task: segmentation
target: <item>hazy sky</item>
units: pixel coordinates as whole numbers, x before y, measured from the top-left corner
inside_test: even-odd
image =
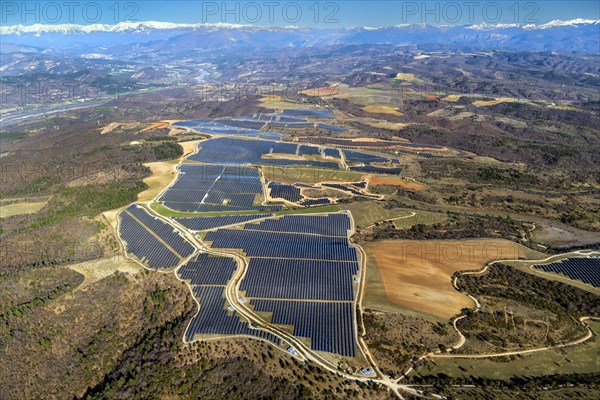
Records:
[[[219,22],[258,25],[297,25],[326,27],[363,26],[386,26],[407,23],[420,23],[452,25],[474,23],[543,23],[556,19],[568,20],[577,18],[600,19],[600,0],[512,1],[482,1],[461,0],[453,1],[370,1],[352,0],[330,1],[301,0],[289,1],[198,1],[194,0],[182,1],[155,0],[133,1],[81,1],[77,0],[35,1],[4,1],[0,4],[0,24],[5,25],[43,23],[47,24],[76,23],[80,24],[95,23],[113,24],[124,21],[145,21],[149,20],[186,23]]]

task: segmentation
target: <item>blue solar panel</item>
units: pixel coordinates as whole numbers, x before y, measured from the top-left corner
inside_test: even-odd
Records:
[[[331,203],[329,199],[327,198],[321,198],[317,199],[304,199],[298,204],[300,204],[307,207],[313,206],[326,205]]]
[[[178,222],[188,229],[195,231],[201,231],[231,225],[235,225],[260,218],[269,217],[274,214],[257,215],[259,214],[253,214],[251,215],[235,215],[227,216],[205,217],[179,218],[173,218]]]
[[[562,261],[544,265],[536,265],[535,268],[547,272],[562,274],[572,279],[579,280],[595,287],[600,287],[600,258],[570,258],[562,260]]]
[[[203,252],[195,257],[179,269],[177,273],[181,279],[190,280],[191,285],[226,285],[231,278],[237,267],[235,260],[231,258],[211,256]]]
[[[283,110],[282,114],[284,115],[298,117],[326,118],[327,119],[335,117],[334,113],[330,110],[324,109],[326,110],[319,110],[302,108],[300,109],[291,109]]]
[[[348,245],[346,238],[310,235],[300,235],[293,233],[270,232],[241,230],[221,229],[215,232],[208,232],[205,239],[212,243],[212,248],[242,249],[250,257],[272,257],[292,259],[294,258],[348,261],[357,262],[356,249]]]
[[[282,206],[269,206],[255,205],[265,200],[262,194],[263,188],[259,171],[255,168],[233,165],[198,165],[184,164],[179,167],[180,173],[177,180],[160,196],[159,200],[167,207],[177,211],[234,211],[249,210],[264,211],[281,209]]]
[[[349,170],[364,172],[372,173],[387,174],[399,175],[402,171],[402,168],[396,167],[390,168],[380,167],[369,165],[365,166],[351,166]]]
[[[153,268],[170,268],[176,266],[182,259],[187,257],[192,254],[195,248],[181,236],[177,233],[173,231],[174,228],[161,220],[157,219],[149,214],[143,209],[133,205],[126,210],[120,213],[119,235],[126,244],[127,252],[133,255],[142,262]]]
[[[324,151],[325,156],[337,158],[341,158],[340,153],[338,149],[326,148]]]
[[[311,348],[315,350],[336,353],[343,356],[354,357],[356,353],[354,338],[353,302],[339,302],[335,303],[324,302],[288,301],[260,300],[250,300],[256,311],[273,313],[272,322],[278,324],[294,326],[294,335],[311,339]]]
[[[375,162],[385,162],[390,160],[386,157],[380,156],[364,153],[353,151],[348,150],[344,150],[345,157],[347,161],[352,162],[368,163]]]
[[[275,182],[271,182],[268,186],[270,190],[270,194],[271,198],[281,198],[287,200],[291,202],[298,202],[301,198],[300,189],[294,186]]]
[[[338,213],[332,213],[327,215],[320,215],[316,216],[310,215],[292,215],[284,216],[278,219],[268,219],[255,223],[247,224],[244,229],[249,230],[257,230],[279,232],[290,232],[342,237],[346,238],[351,227],[350,220],[346,214]]]
[[[324,162],[308,160],[292,160],[272,158],[263,158],[263,156],[272,153],[278,153],[294,155],[296,153],[298,145],[294,143],[279,142],[264,140],[248,140],[222,137],[207,140],[200,142],[198,152],[189,156],[190,160],[207,163],[228,164],[263,164],[286,165],[311,165],[339,169],[339,164],[331,162]]]
[[[255,206],[239,206],[225,205],[201,203],[173,202],[164,202],[165,207],[176,211],[187,212],[228,212],[251,211],[275,211],[283,209],[283,206],[279,205]]]
[[[334,300],[343,301],[354,301],[353,277],[358,271],[358,264],[345,262],[328,262],[309,260],[287,260],[264,258],[252,258],[249,264],[246,275],[242,281],[240,289],[246,292],[246,297],[278,299]]]
[[[225,286],[194,286],[193,291],[196,298],[200,304],[200,308],[197,315],[193,317],[186,332],[186,337],[187,341],[193,341],[196,335],[245,335],[254,336],[272,341],[276,344],[280,344],[280,339],[270,333],[263,331],[250,328],[248,323],[240,320],[236,312],[229,312],[226,307],[227,306],[224,293]]]
[[[242,230],[221,229],[207,234],[205,240],[214,248],[241,249],[250,259],[246,273],[240,284],[240,288],[256,311],[272,313],[272,324],[293,325],[294,335],[309,338],[313,349],[355,357],[354,324],[354,276],[358,274],[359,268],[356,250],[349,245],[347,236],[352,222],[347,214],[339,213],[324,216],[310,215],[291,215],[263,220],[256,223],[247,223]]]

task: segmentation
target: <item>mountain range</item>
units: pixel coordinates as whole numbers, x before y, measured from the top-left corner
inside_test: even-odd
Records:
[[[65,24],[61,25],[17,25],[0,27],[1,52],[39,52],[51,50],[58,51],[112,55],[142,47],[148,51],[177,52],[217,49],[240,49],[291,48],[375,44],[430,46],[450,46],[462,50],[495,50],[572,52],[594,54],[600,54],[600,20],[577,19],[568,21],[552,21],[541,25],[497,24],[487,24],[452,26],[436,26],[424,24],[401,25],[377,28],[367,27],[343,28],[322,28],[237,25],[229,24],[180,24],[150,21],[144,22],[124,22],[113,25],[96,24],[88,25]]]

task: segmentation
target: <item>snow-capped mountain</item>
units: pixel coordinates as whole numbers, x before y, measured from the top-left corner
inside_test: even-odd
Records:
[[[557,20],[538,25],[526,24],[487,24],[452,26],[435,26],[424,24],[408,24],[377,28],[367,27],[324,29],[288,26],[284,27],[228,24],[184,24],[152,21],[140,22],[124,22],[113,25],[100,24],[82,25],[71,24],[53,25],[38,24],[6,26],[0,27],[3,47],[30,46],[45,49],[86,53],[106,53],[113,54],[115,49],[123,50],[128,46],[135,46],[139,51],[154,50],[165,52],[178,52],[202,49],[308,47],[339,45],[387,44],[392,45],[432,45],[453,46],[460,49],[577,52],[595,54],[600,53],[600,20],[576,19],[567,21]],[[96,47],[103,47],[106,51],[98,52]]]

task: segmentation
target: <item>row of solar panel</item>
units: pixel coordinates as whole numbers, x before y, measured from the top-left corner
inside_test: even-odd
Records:
[[[303,145],[299,145],[298,148],[298,155],[316,155],[320,154],[320,151],[318,147],[312,146]]]
[[[302,235],[294,233],[268,232],[242,230],[220,229],[221,230],[208,232],[204,240],[212,242],[212,248],[242,249],[248,257],[271,257],[291,259],[315,259],[322,260],[357,261],[356,249],[348,245],[346,238],[326,236]]]
[[[199,192],[188,190],[168,190],[161,196],[160,201],[178,202],[185,203],[203,203],[220,205],[221,204],[229,204],[229,205],[242,207],[251,206],[254,204],[257,193],[228,193],[213,191],[207,192]]]
[[[306,199],[302,200],[299,204],[307,207],[312,206],[326,205],[331,203],[331,201],[327,198],[321,198],[317,199]]]
[[[600,258],[569,258],[559,262],[543,265],[536,265],[535,268],[542,270],[546,272],[551,272],[565,275],[572,279],[578,280],[596,287],[600,287]]]
[[[231,258],[211,256],[205,253],[201,253],[187,263],[178,270],[179,277],[184,280],[190,280],[191,285],[226,285],[231,278],[237,267],[235,260]]]
[[[145,263],[152,268],[170,268],[175,266],[182,260],[127,213],[120,213],[120,219],[119,235],[126,244],[127,252],[133,255],[143,263]]]
[[[286,260],[263,258],[251,258],[245,277],[242,281],[240,289],[246,292],[246,297],[276,299],[301,299],[350,301],[354,300],[353,277],[358,271],[358,263],[338,262],[328,262],[309,260]]]
[[[280,210],[284,207],[280,205],[254,206],[235,206],[230,204],[226,205],[215,204],[197,203],[175,202],[168,202],[170,201],[162,203],[168,208],[172,210],[184,212],[228,212],[251,211],[276,211]]]
[[[199,148],[198,152],[188,157],[189,160],[206,163],[227,164],[265,164],[288,165],[310,165],[321,166],[331,168],[339,168],[338,164],[333,162],[325,162],[306,160],[297,160],[275,159],[263,158],[263,155],[274,153],[290,154],[291,155],[297,153],[298,144],[294,143],[279,142],[263,140],[247,140],[223,137],[206,140],[199,143]]]
[[[251,215],[236,215],[226,216],[204,217],[178,218],[173,218],[178,222],[188,229],[194,231],[199,231],[213,229],[219,227],[239,224],[260,218],[270,217],[274,214],[267,214],[261,215],[253,214]]]
[[[342,237],[346,238],[351,226],[349,217],[343,213],[333,213],[325,215],[287,215],[277,219],[268,219],[245,225],[244,230],[257,230],[277,232],[298,233]]]
[[[200,304],[200,308],[198,314],[193,317],[186,332],[186,338],[188,342],[193,341],[196,335],[245,335],[254,336],[268,340],[278,345],[280,344],[280,339],[271,333],[260,330],[250,328],[249,323],[240,320],[236,312],[229,312],[226,307],[226,302],[224,294],[225,286],[193,286],[194,295]]]
[[[197,176],[189,176],[185,175],[178,179],[168,190],[192,190],[198,192],[205,192],[209,190],[217,192],[230,193],[260,193],[262,189],[260,180],[241,179],[237,181],[211,180],[202,180],[207,178],[198,176],[198,180],[194,178]]]
[[[271,198],[279,198],[284,199],[291,202],[298,202],[301,198],[300,189],[292,185],[283,184],[275,182],[270,182],[268,186],[270,190],[270,194]]]
[[[436,157],[432,154],[428,152],[414,151],[401,149],[397,149],[397,151],[402,153],[407,154],[414,155],[426,158],[433,158]]]
[[[389,158],[381,156],[364,153],[356,152],[357,151],[344,150],[344,154],[347,161],[352,162],[358,162],[367,164],[373,162],[384,162],[389,161]]]
[[[354,357],[356,353],[354,338],[354,313],[353,302],[335,302],[281,301],[256,299],[249,302],[254,306],[254,310],[260,312],[273,312],[272,320],[273,324],[294,325],[293,335],[311,339],[311,349],[339,354],[343,356]]]
[[[398,175],[402,172],[402,168],[398,167],[388,168],[384,167],[380,167],[369,165],[365,166],[350,166],[350,170],[362,172],[374,173],[385,174],[389,174]]]
[[[298,139],[303,142],[308,142],[322,144],[331,144],[343,146],[360,147],[380,148],[394,146],[401,146],[415,148],[423,148],[438,149],[442,146],[434,145],[402,142],[398,141],[364,141],[340,138],[320,137],[303,137]]]
[[[192,254],[194,247],[177,233],[173,232],[173,228],[161,221],[155,220],[145,210],[139,209],[133,204],[127,210],[120,213],[119,235],[126,244],[127,252],[133,255],[143,263],[145,263],[152,268],[170,268],[175,266],[184,258]],[[159,236],[160,240],[156,237]]]
[[[220,176],[220,179],[228,181],[230,176],[236,180],[242,179],[245,177],[251,179],[260,179],[260,175],[257,169],[253,167],[249,167],[241,165],[202,164],[180,164],[178,168],[182,173],[193,175],[213,176],[212,177]],[[212,181],[215,179],[209,179]]]
[[[134,205],[127,207],[127,211],[141,222],[170,247],[174,250],[176,254],[183,258],[184,258],[192,254],[195,250],[194,246],[184,239],[180,233],[175,231],[173,227],[160,219],[149,214],[144,208]]]

